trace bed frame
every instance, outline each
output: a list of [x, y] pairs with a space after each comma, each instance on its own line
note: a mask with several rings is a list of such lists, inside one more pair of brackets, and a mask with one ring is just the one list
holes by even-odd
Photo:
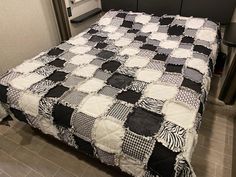
[[157, 15], [169, 14], [170, 15], [175, 15], [179, 14], [183, 16], [191, 16], [208, 18], [214, 21], [219, 22], [222, 24], [226, 24], [230, 22], [234, 9], [236, 2], [235, 0], [173, 0], [118, 0], [101, 0], [103, 11], [107, 11], [111, 9], [119, 10], [120, 9], [127, 10], [144, 12], [151, 13]]

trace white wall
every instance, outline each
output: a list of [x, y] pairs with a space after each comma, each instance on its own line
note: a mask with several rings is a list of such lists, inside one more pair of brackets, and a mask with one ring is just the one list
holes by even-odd
[[13, 67], [19, 64], [24, 60], [32, 57], [36, 55], [40, 52], [53, 46], [59, 43], [60, 39], [55, 17], [52, 5], [50, 0], [0, 0], [0, 8], [1, 6], [0, 15], [0, 74]]

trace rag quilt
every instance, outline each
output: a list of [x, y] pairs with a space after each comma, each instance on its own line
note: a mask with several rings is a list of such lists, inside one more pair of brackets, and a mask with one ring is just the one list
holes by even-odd
[[34, 127], [41, 130], [44, 134], [49, 134], [82, 152], [92, 157], [96, 157], [105, 164], [119, 167], [123, 171], [135, 177], [196, 177], [191, 164], [191, 156], [197, 140], [197, 135], [210, 85], [211, 78], [218, 50], [218, 25], [208, 19], [188, 17], [164, 15], [160, 17], [142, 13], [119, 11], [108, 11], [100, 20], [85, 31], [65, 42], [33, 58], [10, 70], [0, 78], [0, 119], [9, 115]]

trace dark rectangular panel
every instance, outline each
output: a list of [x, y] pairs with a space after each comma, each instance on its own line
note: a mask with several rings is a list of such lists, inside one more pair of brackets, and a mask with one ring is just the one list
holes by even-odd
[[199, 17], [210, 18], [208, 19], [218, 22], [222, 22], [220, 23], [225, 24], [229, 22], [232, 16], [236, 2], [235, 0], [183, 0], [182, 10], [181, 15], [186, 16], [190, 16]]
[[171, 15], [176, 15], [180, 13], [181, 5], [181, 0], [138, 0], [138, 11], [142, 12], [146, 12], [146, 13], [158, 15], [158, 16], [166, 14]]
[[137, 1], [139, 0], [101, 0], [102, 8], [103, 11], [108, 11], [112, 9], [116, 10], [120, 10], [120, 9], [128, 11], [137, 11]]

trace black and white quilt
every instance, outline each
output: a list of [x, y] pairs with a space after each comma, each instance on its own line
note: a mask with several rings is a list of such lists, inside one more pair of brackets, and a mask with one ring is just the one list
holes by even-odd
[[19, 120], [25, 122], [47, 134], [49, 134], [92, 157], [98, 158], [104, 163], [118, 167], [123, 171], [137, 177], [194, 177], [195, 175], [190, 163], [192, 152], [197, 140], [197, 134], [209, 89], [218, 47], [217, 31], [219, 27], [213, 22], [202, 18], [198, 18], [166, 15], [159, 17], [142, 13], [118, 11], [108, 11], [99, 21], [84, 32], [52, 49], [37, 56], [8, 71], [0, 80], [0, 119], [9, 114]]

